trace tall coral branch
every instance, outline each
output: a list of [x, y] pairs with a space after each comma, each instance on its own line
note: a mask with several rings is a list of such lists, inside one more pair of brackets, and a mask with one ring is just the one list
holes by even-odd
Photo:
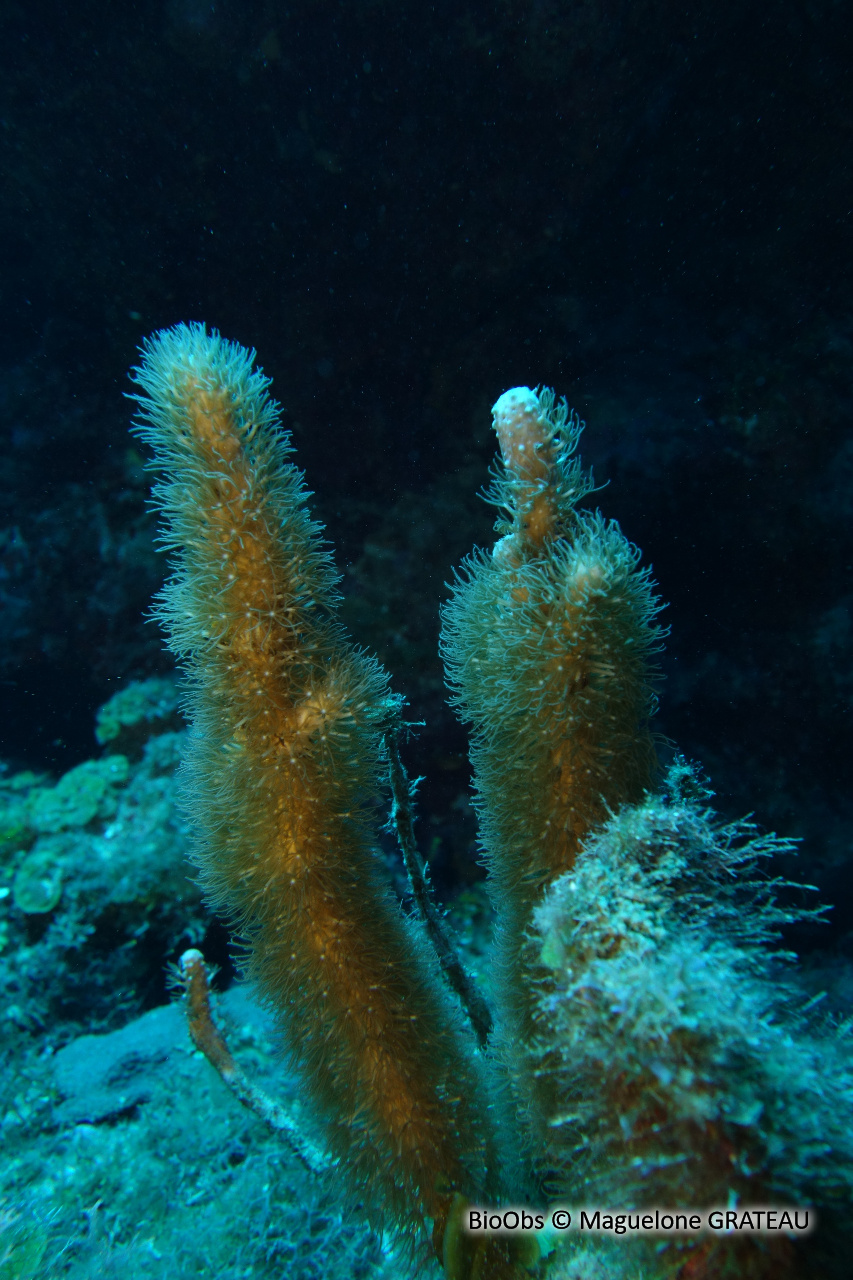
[[155, 467], [164, 477], [154, 494], [165, 521], [164, 542], [178, 553], [175, 573], [158, 609], [173, 650], [185, 664], [192, 732], [184, 780], [197, 834], [197, 860], [209, 897], [233, 919], [248, 944], [248, 971], [280, 1017], [328, 1123], [333, 1149], [343, 1156], [370, 1203], [384, 1206], [399, 1224], [440, 1217], [452, 1191], [473, 1195], [482, 1184], [486, 1135], [474, 1109], [480, 1092], [470, 1044], [421, 934], [404, 917], [382, 881], [372, 833], [372, 816], [382, 777], [382, 735], [394, 706], [381, 668], [348, 644], [333, 617], [336, 574], [307, 510], [301, 475], [287, 460], [289, 445], [263, 375], [252, 370], [253, 354], [195, 325], [166, 330], [147, 343], [136, 377], [141, 409], [140, 435], [153, 447]]
[[498, 963], [504, 1010], [504, 1041], [526, 1041], [533, 1032], [535, 1012], [531, 994], [537, 961], [526, 940], [534, 908], [547, 884], [572, 866], [588, 833], [624, 804], [638, 801], [652, 782], [656, 762], [646, 722], [654, 706], [647, 665], [660, 637], [649, 574], [638, 566], [639, 554], [616, 525], [577, 507], [592, 487], [573, 455], [581, 427], [551, 395], [517, 387], [501, 397], [492, 410], [505, 464], [491, 497], [507, 514], [498, 527], [504, 534], [491, 553], [478, 553], [468, 559], [444, 615], [443, 650], [456, 705], [472, 726], [472, 751], [482, 840], [487, 857], [498, 928]]

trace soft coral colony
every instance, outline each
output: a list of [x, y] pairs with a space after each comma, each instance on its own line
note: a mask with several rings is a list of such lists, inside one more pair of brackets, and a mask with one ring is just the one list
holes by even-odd
[[[267, 385], [249, 352], [198, 325], [180, 325], [147, 341], [136, 377], [143, 435], [160, 478], [154, 492], [176, 568], [159, 607], [170, 645], [186, 671], [192, 730], [184, 771], [201, 877], [211, 902], [229, 915], [246, 944], [248, 973], [280, 1018], [326, 1131], [329, 1148], [375, 1219], [419, 1250], [434, 1248], [449, 1278], [771, 1277], [845, 1275], [845, 1240], [853, 1180], [852, 1083], [846, 1028], [814, 1024], [800, 1008], [792, 968], [773, 942], [787, 915], [763, 866], [784, 842], [714, 820], [701, 784], [682, 761], [661, 776], [647, 722], [655, 706], [648, 670], [661, 636], [650, 576], [617, 525], [579, 505], [592, 488], [575, 455], [580, 423], [548, 392], [512, 389], [493, 408], [503, 460], [491, 496], [501, 511], [497, 545], [466, 560], [445, 613], [442, 646], [454, 703], [471, 728], [477, 809], [496, 917], [491, 993], [495, 1027], [484, 1044], [448, 985], [423, 922], [405, 915], [385, 879], [374, 828], [388, 773], [387, 735], [401, 708], [378, 664], [350, 643], [336, 620], [336, 577]], [[819, 1210], [821, 1227], [806, 1238], [744, 1233], [635, 1237], [468, 1234], [466, 1206], [555, 1204], [616, 1208], [806, 1205]]]

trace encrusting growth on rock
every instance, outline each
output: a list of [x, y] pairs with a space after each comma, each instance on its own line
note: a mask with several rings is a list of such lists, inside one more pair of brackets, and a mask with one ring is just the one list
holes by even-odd
[[[706, 806], [711, 794], [680, 758], [667, 773], [662, 792], [624, 809], [590, 838], [571, 870], [552, 883], [534, 913], [532, 935], [543, 969], [537, 985], [536, 1033], [530, 1042], [532, 1066], [549, 1085], [553, 1101], [548, 1114], [550, 1194], [594, 1205], [650, 1206], [673, 1205], [712, 1206], [831, 1203], [837, 1191], [835, 1170], [823, 1160], [828, 1147], [850, 1167], [853, 1153], [849, 1114], [827, 1106], [826, 1075], [841, 1098], [853, 1091], [848, 1036], [812, 1026], [799, 1011], [790, 958], [772, 948], [781, 928], [795, 919], [820, 914], [783, 908], [776, 898], [792, 885], [768, 877], [764, 865], [776, 855], [793, 851], [790, 842], [759, 834], [750, 822], [719, 824]], [[796, 1251], [787, 1235], [708, 1234], [696, 1240], [655, 1241], [659, 1270], [679, 1276], [689, 1256], [689, 1276], [702, 1280], [723, 1276], [785, 1278], [800, 1274]]]

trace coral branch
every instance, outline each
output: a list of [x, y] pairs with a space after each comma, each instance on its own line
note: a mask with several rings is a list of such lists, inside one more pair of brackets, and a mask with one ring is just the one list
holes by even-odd
[[332, 615], [337, 602], [333, 566], [307, 510], [301, 474], [286, 461], [289, 445], [263, 375], [252, 371], [253, 355], [196, 325], [165, 331], [147, 343], [137, 377], [141, 413], [140, 433], [154, 450], [154, 466], [164, 477], [154, 494], [165, 521], [164, 542], [178, 553], [175, 576], [165, 590], [158, 614], [188, 674], [191, 743], [185, 767], [186, 792], [197, 835], [196, 857], [210, 900], [230, 915], [249, 944], [247, 971], [282, 1021], [327, 1123], [329, 1139], [374, 1211], [411, 1228], [440, 1215], [452, 1191], [474, 1196], [485, 1180], [486, 1127], [478, 1115], [479, 1077], [467, 1032], [446, 991], [425, 938], [403, 915], [384, 882], [371, 824], [382, 781], [382, 735], [395, 706], [380, 667], [347, 643]]
[[418, 848], [414, 830], [412, 803], [414, 787], [409, 782], [401, 759], [399, 745], [399, 728], [394, 728], [385, 733], [392, 795], [391, 823], [395, 829], [409, 879], [414, 900], [447, 981], [460, 998], [481, 1047], [485, 1047], [492, 1029], [492, 1015], [485, 998], [460, 960], [457, 949], [446, 922], [436, 906], [431, 893], [425, 865]]
[[260, 1118], [271, 1130], [282, 1137], [309, 1172], [318, 1175], [329, 1171], [331, 1164], [306, 1138], [301, 1128], [279, 1104], [262, 1090], [250, 1082], [234, 1059], [222, 1034], [215, 1022], [211, 1011], [208, 975], [202, 952], [190, 948], [180, 956], [179, 967], [185, 996], [188, 1028], [192, 1040], [198, 1050], [202, 1052], [240, 1102]]
[[538, 961], [526, 942], [534, 908], [548, 883], [572, 866], [587, 834], [622, 805], [639, 800], [652, 782], [656, 761], [646, 721], [654, 706], [647, 665], [661, 635], [654, 621], [657, 608], [647, 571], [638, 569], [639, 554], [615, 525], [576, 507], [592, 487], [573, 456], [580, 426], [551, 395], [518, 388], [501, 396], [493, 411], [506, 465], [491, 498], [508, 513], [498, 526], [504, 534], [491, 553], [478, 553], [468, 559], [444, 614], [442, 647], [456, 706], [472, 725], [472, 748], [481, 836], [488, 862], [497, 923], [497, 982], [503, 994], [502, 1042], [508, 1047], [530, 1039], [535, 1021], [531, 994]]

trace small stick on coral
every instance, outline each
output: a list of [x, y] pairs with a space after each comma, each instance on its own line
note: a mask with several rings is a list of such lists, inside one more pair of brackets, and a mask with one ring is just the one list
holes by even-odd
[[398, 724], [386, 733], [385, 743], [389, 761], [389, 772], [392, 795], [391, 821], [395, 830], [416, 905], [447, 981], [460, 999], [481, 1047], [485, 1047], [492, 1029], [493, 1021], [490, 1009], [474, 979], [461, 962], [452, 935], [433, 899], [426, 866], [418, 848], [414, 832], [414, 819], [412, 805], [415, 784], [410, 784], [400, 755], [399, 742], [400, 728]]
[[196, 949], [189, 949], [182, 954], [178, 964], [184, 989], [188, 1028], [193, 1043], [204, 1055], [239, 1101], [261, 1119], [269, 1129], [283, 1137], [302, 1164], [313, 1174], [323, 1174], [333, 1165], [308, 1142], [297, 1124], [277, 1102], [248, 1080], [234, 1059], [225, 1039], [213, 1019], [210, 1003], [210, 992], [207, 968], [202, 953]]

